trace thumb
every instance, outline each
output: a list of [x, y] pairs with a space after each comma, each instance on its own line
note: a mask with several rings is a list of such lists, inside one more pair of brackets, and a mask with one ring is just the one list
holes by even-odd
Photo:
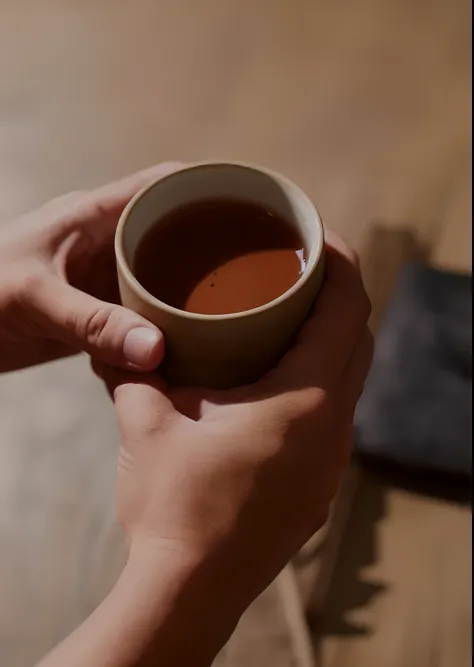
[[104, 383], [115, 405], [119, 427], [123, 435], [131, 437], [132, 441], [141, 442], [144, 436], [163, 428], [168, 424], [170, 420], [181, 417], [166, 392], [166, 385], [157, 373], [141, 374], [126, 372], [103, 363], [93, 360], [92, 365], [93, 371]]
[[65, 343], [75, 348], [86, 352], [96, 359], [111, 365], [134, 371], [150, 371], [158, 366], [164, 356], [164, 338], [158, 328], [146, 319], [128, 309], [99, 300], [63, 282], [59, 278], [51, 276], [35, 292], [35, 306], [43, 321], [43, 326], [51, 338]]

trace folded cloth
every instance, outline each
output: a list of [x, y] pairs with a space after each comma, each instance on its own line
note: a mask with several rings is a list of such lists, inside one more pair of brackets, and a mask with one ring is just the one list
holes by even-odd
[[471, 476], [472, 457], [472, 276], [447, 273], [418, 264], [407, 264], [401, 271], [391, 300], [377, 337], [373, 365], [355, 416], [355, 447], [360, 453], [374, 455], [380, 459], [423, 469]]

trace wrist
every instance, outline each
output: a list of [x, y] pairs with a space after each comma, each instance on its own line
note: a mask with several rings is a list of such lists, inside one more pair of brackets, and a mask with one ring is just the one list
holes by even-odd
[[128, 561], [120, 578], [110, 596], [110, 604], [127, 610], [127, 621], [131, 642], [143, 643], [143, 649], [136, 647], [132, 649], [132, 653], [142, 652], [145, 657], [138, 665], [152, 665], [157, 658], [165, 666], [192, 664], [200, 667], [210, 664], [232, 633], [242, 612], [225, 585], [210, 560], [181, 550], [177, 551], [145, 543], [134, 543], [131, 547]]

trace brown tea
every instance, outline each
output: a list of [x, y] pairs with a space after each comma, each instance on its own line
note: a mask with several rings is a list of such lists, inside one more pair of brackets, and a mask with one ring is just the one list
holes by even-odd
[[137, 279], [147, 291], [160, 300], [181, 310], [203, 314], [224, 314], [245, 311], [268, 303], [287, 291], [301, 276], [305, 263], [303, 242], [295, 229], [277, 214], [255, 203], [223, 199], [216, 199], [186, 205], [168, 214], [144, 236], [135, 255], [134, 272]]

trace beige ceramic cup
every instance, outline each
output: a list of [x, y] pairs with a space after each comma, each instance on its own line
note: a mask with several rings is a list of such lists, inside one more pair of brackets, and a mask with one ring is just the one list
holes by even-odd
[[[120, 292], [123, 305], [137, 312], [158, 326], [165, 335], [166, 353], [161, 372], [170, 383], [181, 385], [200, 385], [215, 388], [229, 388], [254, 381], [275, 365], [286, 349], [311, 308], [322, 282], [324, 258], [324, 237], [320, 217], [308, 197], [294, 184], [282, 175], [262, 168], [240, 163], [201, 163], [184, 168], [148, 186], [133, 198], [122, 213], [116, 232], [115, 244]], [[218, 315], [188, 313], [167, 305], [148, 293], [134, 277], [133, 268], [135, 254], [143, 236], [169, 212], [183, 205], [212, 198], [227, 198], [251, 201], [273, 210], [298, 229], [305, 245], [307, 261], [303, 274], [288, 291], [265, 305], [244, 312]], [[175, 271], [180, 270], [178, 259]]]

